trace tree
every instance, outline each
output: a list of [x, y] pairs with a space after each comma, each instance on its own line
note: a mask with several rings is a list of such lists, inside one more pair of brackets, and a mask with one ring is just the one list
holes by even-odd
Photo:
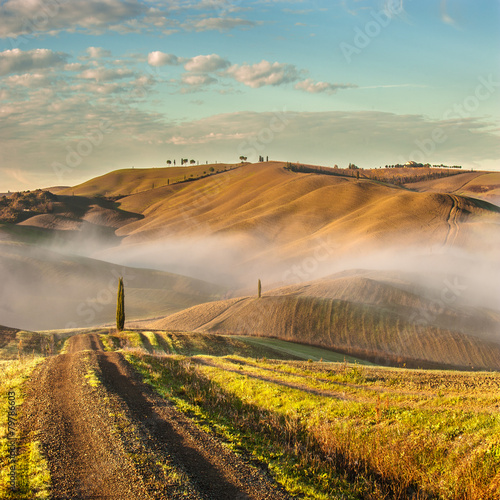
[[356, 177], [358, 181], [360, 177], [359, 170], [356, 171]]
[[197, 162], [193, 159], [193, 160], [190, 161], [190, 164], [193, 165]]
[[171, 160], [167, 160], [166, 162], [169, 166], [173, 163], [172, 162]]
[[120, 278], [119, 281], [117, 297], [117, 308], [116, 315], [117, 331], [123, 331], [125, 322], [125, 312], [124, 293], [124, 289], [123, 278]]
[[262, 288], [261, 281], [259, 278], [258, 283], [258, 298], [261, 298], [262, 292]]
[[247, 160], [247, 157], [245, 156], [240, 156], [239, 159], [240, 159], [242, 163]]

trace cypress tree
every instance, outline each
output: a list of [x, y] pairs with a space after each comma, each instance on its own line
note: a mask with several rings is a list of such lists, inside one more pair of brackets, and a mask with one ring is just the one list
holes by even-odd
[[258, 283], [258, 298], [261, 298], [262, 287], [261, 285], [261, 281], [259, 278]]
[[123, 278], [120, 278], [119, 281], [117, 297], [117, 303], [116, 322], [118, 331], [123, 331], [125, 322], [125, 312], [124, 295], [124, 291]]

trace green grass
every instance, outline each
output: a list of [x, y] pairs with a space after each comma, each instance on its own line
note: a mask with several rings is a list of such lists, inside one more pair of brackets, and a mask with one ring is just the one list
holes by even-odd
[[128, 347], [134, 349], [145, 349], [140, 333], [136, 331], [124, 331], [114, 336], [118, 338], [124, 339], [126, 342]]
[[339, 353], [323, 348], [312, 346], [270, 338], [242, 336], [235, 336], [244, 342], [273, 349], [274, 350], [296, 358], [315, 361], [336, 362], [341, 362], [346, 361], [350, 363], [358, 363], [364, 365], [373, 365], [370, 362]]
[[[0, 462], [1, 466], [0, 485], [0, 499], [12, 499], [25, 500], [49, 498], [50, 476], [47, 463], [40, 452], [40, 446], [36, 436], [23, 436], [24, 446], [18, 449], [19, 453], [16, 463], [18, 487], [18, 491], [14, 492], [10, 491], [9, 476], [9, 460], [7, 432], [8, 428], [7, 422], [8, 402], [7, 396], [9, 392], [15, 393], [15, 403], [18, 415], [25, 396], [25, 383], [37, 365], [44, 360], [40, 357], [31, 357], [18, 360], [2, 361], [0, 367], [0, 389], [1, 397], [0, 410], [2, 414], [0, 421]], [[21, 438], [17, 424], [15, 428], [17, 439]]]
[[224, 438], [233, 448], [267, 463], [274, 477], [291, 492], [309, 498], [409, 498], [418, 491], [419, 498], [466, 499], [498, 499], [500, 494], [499, 474], [500, 468], [500, 374], [407, 370], [337, 363], [328, 364], [229, 357], [159, 357], [136, 354], [127, 356], [147, 382], [201, 425]]
[[124, 342], [126, 347], [130, 349], [145, 349], [140, 333], [147, 338], [156, 354], [179, 354], [191, 356], [208, 354], [215, 356], [225, 356], [230, 355], [243, 356], [247, 358], [291, 359], [302, 359], [314, 361], [335, 362], [341, 362], [345, 361], [365, 365], [372, 365], [369, 362], [322, 348], [275, 339], [240, 336], [220, 335], [204, 333], [191, 332], [129, 331], [125, 331], [115, 335], [100, 335], [106, 350], [115, 350], [119, 349], [120, 340]]

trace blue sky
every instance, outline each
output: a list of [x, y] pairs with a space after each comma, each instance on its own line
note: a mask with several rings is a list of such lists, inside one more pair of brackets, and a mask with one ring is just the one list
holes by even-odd
[[499, 121], [500, 115], [500, 2], [496, 0], [314, 0], [247, 0], [243, 1], [211, 0], [124, 0], [0, 0], [0, 192], [54, 185], [71, 185], [116, 168], [164, 166], [167, 159], [186, 157], [202, 162], [237, 162], [240, 154], [255, 162], [261, 154], [273, 159], [342, 166], [352, 162], [366, 168], [410, 160], [449, 164], [479, 169], [500, 169]]

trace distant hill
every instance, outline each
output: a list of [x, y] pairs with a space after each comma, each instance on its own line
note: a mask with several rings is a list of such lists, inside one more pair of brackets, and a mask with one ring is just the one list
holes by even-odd
[[[22, 208], [23, 196], [17, 198], [22, 221], [0, 223], [0, 270], [3, 280], [0, 299], [0, 323], [30, 329], [94, 325], [113, 322], [117, 276], [125, 276], [128, 319], [160, 318], [151, 327], [271, 336], [324, 346], [369, 359], [420, 366], [446, 366], [498, 368], [499, 285], [500, 208], [477, 195], [495, 194], [497, 174], [465, 173], [431, 181], [411, 182], [408, 187], [391, 185], [384, 181], [328, 172], [308, 166], [308, 171], [291, 171], [284, 162], [225, 165], [120, 170], [61, 191], [49, 206]], [[469, 278], [455, 302], [439, 305], [447, 289], [443, 282]], [[235, 290], [254, 289], [259, 278], [265, 283], [265, 296], [259, 301]]]
[[422, 192], [432, 192], [451, 193], [487, 201], [496, 205], [500, 205], [500, 173], [496, 172], [472, 172], [470, 173], [465, 173], [446, 178], [407, 184], [407, 187]]
[[[223, 274], [242, 277], [247, 281], [258, 275], [265, 274], [268, 281], [281, 281], [295, 264], [307, 263], [313, 254], [322, 256], [316, 260], [314, 273], [303, 273], [306, 280], [339, 270], [341, 265], [349, 267], [375, 253], [403, 255], [410, 249], [429, 251], [444, 247], [461, 249], [471, 252], [481, 252], [500, 244], [500, 215], [498, 207], [480, 200], [444, 193], [420, 193], [370, 180], [318, 174], [287, 171], [282, 161], [240, 166], [233, 170], [190, 182], [160, 187], [121, 198], [118, 202], [121, 209], [128, 213], [140, 214], [143, 218], [123, 225], [115, 231], [122, 240], [119, 246], [99, 254], [99, 258], [135, 265], [138, 253], [166, 270], [179, 265], [181, 274], [188, 274], [190, 269], [196, 269], [204, 279], [212, 281]], [[169, 249], [158, 256], [151, 244], [161, 242]], [[183, 260], [170, 257], [183, 254]]]
[[125, 285], [127, 319], [136, 319], [171, 313], [199, 303], [220, 298], [225, 289], [199, 280], [159, 271], [129, 268], [82, 257], [71, 256], [25, 244], [0, 242], [0, 273], [2, 284], [0, 291], [0, 322], [23, 329], [38, 330], [77, 327], [88, 327], [105, 323], [114, 324], [118, 278], [124, 276]]
[[422, 245], [428, 247], [453, 246], [476, 251], [482, 248], [477, 229], [492, 236], [494, 245], [499, 242], [495, 231], [489, 230], [500, 222], [499, 207], [475, 199], [439, 191], [439, 186], [450, 188], [461, 185], [458, 179], [467, 176], [471, 193], [481, 189], [481, 176], [473, 180], [469, 173], [421, 183], [411, 183], [411, 188], [426, 192], [416, 192], [366, 179], [288, 171], [284, 162], [270, 162], [258, 164], [224, 165], [119, 170], [60, 192], [51, 212], [29, 214], [14, 228], [0, 228], [0, 232], [7, 233], [14, 239], [22, 238], [21, 225], [34, 229], [43, 229], [68, 239], [73, 231], [101, 238], [112, 251], [98, 256], [113, 261], [132, 245], [144, 246], [152, 242], [202, 239], [208, 249], [207, 237], [220, 243], [258, 270], [260, 262], [266, 261], [279, 266], [304, 258], [327, 245], [336, 256], [356, 256], [366, 253], [366, 249], [375, 250]]
[[237, 168], [240, 165], [226, 164], [207, 164], [194, 166], [175, 166], [160, 168], [138, 169], [126, 169], [114, 171], [76, 186], [58, 190], [58, 194], [62, 194], [89, 197], [119, 197], [148, 191], [168, 185], [172, 185], [206, 176], [210, 176], [226, 170]]
[[267, 336], [326, 347], [372, 361], [400, 365], [428, 367], [432, 366], [491, 369], [500, 369], [500, 311], [467, 307], [460, 303], [436, 310], [436, 298], [431, 291], [415, 285], [408, 274], [393, 275], [379, 272], [356, 271], [306, 283], [270, 290], [261, 299], [245, 297], [199, 305], [145, 325], [150, 328], [200, 331], [209, 333]]
[[15, 340], [17, 332], [20, 330], [16, 329], [7, 327], [0, 325], [0, 349], [2, 349], [11, 342]]
[[28, 243], [51, 244], [70, 244], [79, 249], [78, 253], [90, 254], [97, 244], [102, 247], [119, 245], [121, 239], [115, 235], [115, 230], [124, 225], [142, 218], [141, 214], [128, 213], [118, 208], [115, 202], [101, 198], [92, 198], [72, 196], [54, 195], [45, 191], [40, 190], [35, 192], [19, 193], [12, 194], [7, 201], [0, 202], [0, 239]]

